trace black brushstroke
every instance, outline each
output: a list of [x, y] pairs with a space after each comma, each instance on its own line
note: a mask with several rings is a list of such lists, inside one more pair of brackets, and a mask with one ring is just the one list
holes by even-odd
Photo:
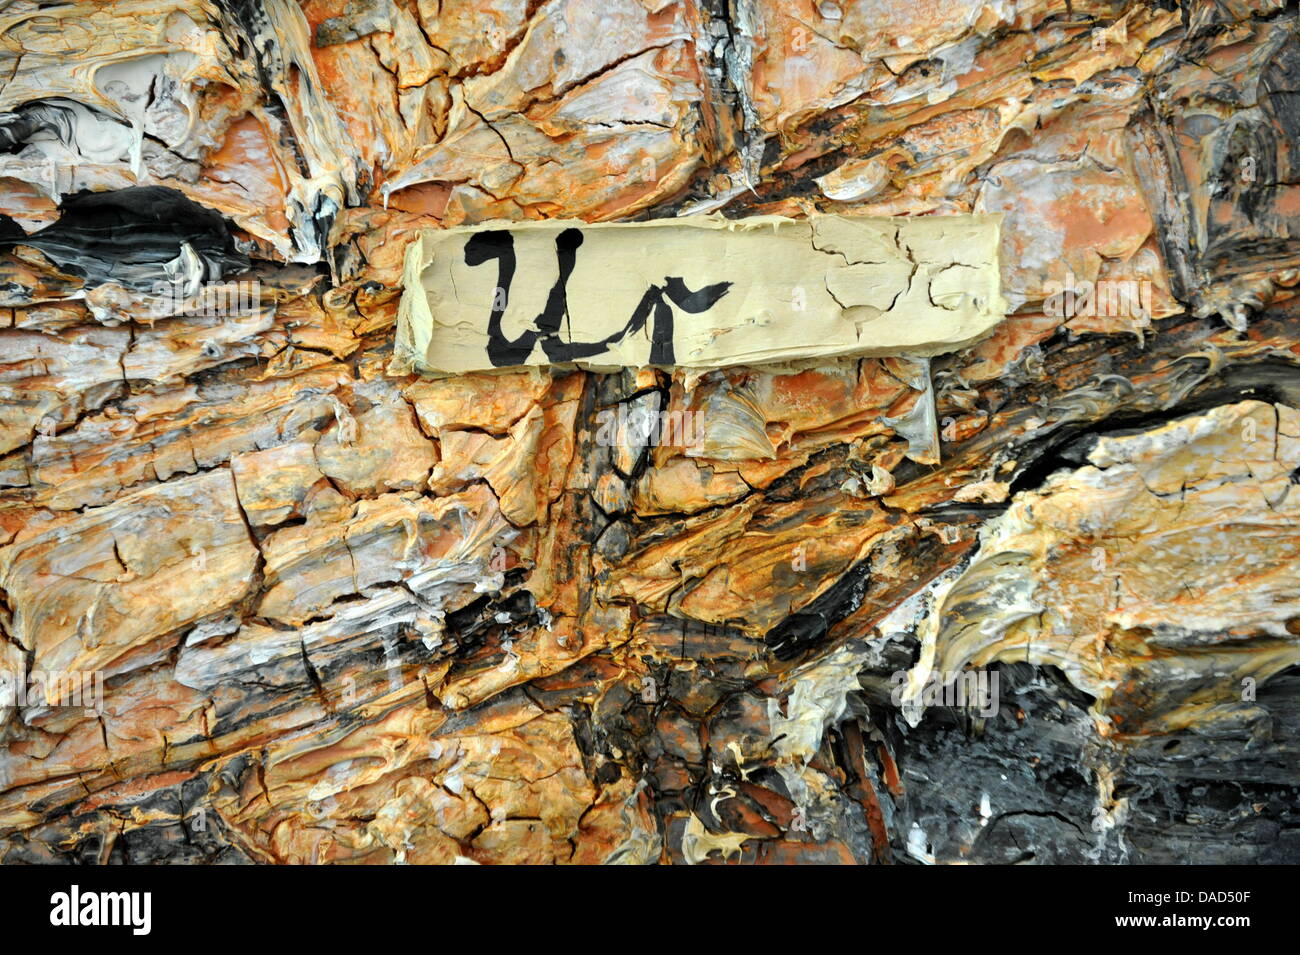
[[545, 307], [533, 322], [534, 327], [514, 339], [507, 338], [501, 326], [516, 269], [513, 237], [506, 229], [477, 233], [466, 242], [464, 256], [467, 265], [477, 266], [494, 259], [498, 262], [497, 288], [501, 294], [494, 294], [488, 325], [487, 355], [495, 368], [525, 364], [538, 341], [550, 362], [557, 363], [591, 358], [605, 352], [610, 345], [641, 331], [652, 316], [650, 363], [654, 365], [675, 365], [673, 312], [665, 297], [688, 313], [699, 313], [713, 307], [727, 292], [733, 283], [724, 281], [692, 292], [680, 277], [667, 276], [662, 285], [653, 284], [647, 289], [624, 327], [603, 339], [592, 342], [567, 341], [559, 335], [562, 322], [569, 317], [567, 284], [576, 265], [577, 250], [584, 242], [580, 229], [568, 228], [556, 237], [556, 252], [559, 274], [549, 293]]
[[0, 228], [0, 248], [22, 245], [38, 249], [62, 270], [86, 280], [88, 286], [117, 281], [127, 287], [144, 291], [170, 278], [163, 265], [178, 258], [187, 243], [203, 261], [207, 281], [248, 269], [249, 259], [237, 250], [225, 219], [219, 213], [195, 203], [177, 190], [158, 186], [128, 188], [106, 193], [81, 193], [64, 200], [59, 220], [29, 235], [14, 230], [12, 220]]
[[11, 113], [0, 116], [0, 153], [16, 153], [22, 150], [32, 138], [41, 133], [50, 133], [66, 146], [74, 141], [75, 118], [71, 108], [51, 102], [27, 104]]

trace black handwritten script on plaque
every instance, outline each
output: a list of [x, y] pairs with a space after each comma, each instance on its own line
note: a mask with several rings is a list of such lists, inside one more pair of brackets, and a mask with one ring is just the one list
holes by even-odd
[[849, 354], [938, 354], [983, 336], [1004, 317], [998, 266], [998, 216], [950, 216], [913, 219], [819, 216], [802, 221], [769, 216], [737, 221], [706, 217], [614, 224], [572, 222], [494, 223], [482, 227], [426, 231], [408, 247], [396, 349], [398, 361], [426, 372], [460, 372], [526, 365], [573, 363], [595, 368], [650, 365], [700, 367], [777, 362]]

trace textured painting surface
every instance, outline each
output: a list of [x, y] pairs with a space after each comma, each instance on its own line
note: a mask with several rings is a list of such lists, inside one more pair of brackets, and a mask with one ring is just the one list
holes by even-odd
[[1300, 861], [1300, 40], [1297, 13], [1277, 0], [916, 2], [887, 0], [86, 0], [52, 4], [12, 0], [0, 16], [0, 863], [1275, 863]]

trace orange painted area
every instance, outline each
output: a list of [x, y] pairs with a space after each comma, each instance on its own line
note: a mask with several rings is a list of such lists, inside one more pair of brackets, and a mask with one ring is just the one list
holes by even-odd
[[389, 197], [388, 204], [390, 208], [418, 215], [429, 215], [439, 218], [443, 217], [452, 189], [449, 184], [440, 182], [428, 182], [417, 184], [392, 193]]
[[155, 776], [143, 777], [101, 790], [79, 804], [79, 810], [87, 812], [92, 811], [102, 806], [115, 804], [125, 798], [140, 795], [183, 783], [197, 776], [198, 771], [170, 771]]
[[261, 123], [249, 113], [230, 125], [221, 147], [209, 155], [202, 173], [203, 179], [236, 187], [235, 192], [263, 212], [268, 225], [278, 232], [287, 233], [290, 224], [282, 209], [287, 186], [282, 176], [269, 138]]
[[0, 212], [19, 220], [53, 221], [57, 216], [57, 208], [54, 203], [43, 191], [33, 184], [13, 178], [0, 178]]
[[887, 748], [883, 745], [878, 747], [878, 752], [884, 772], [885, 782], [891, 794], [897, 797], [902, 795], [903, 789], [897, 766]]

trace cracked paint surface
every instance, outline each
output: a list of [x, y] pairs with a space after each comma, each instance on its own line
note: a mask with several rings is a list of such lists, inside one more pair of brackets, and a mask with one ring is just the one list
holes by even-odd
[[[118, 0], [8, 5], [0, 15], [0, 755], [0, 861], [11, 862], [538, 863], [1296, 862], [1300, 857], [1300, 616], [1295, 565], [1300, 303], [1295, 299], [1297, 17], [1277, 2], [898, 4], [881, 0], [383, 0]], [[809, 265], [808, 308], [830, 325], [799, 340], [800, 360], [766, 365], [759, 335], [722, 367], [654, 366], [636, 349], [608, 363], [499, 369], [410, 346], [399, 320], [406, 264], [489, 223], [548, 238], [546, 290], [556, 228], [682, 236], [714, 226], [773, 216]], [[820, 220], [883, 233], [890, 260], [913, 271], [902, 235], [1001, 219], [979, 273], [1006, 301], [955, 338], [936, 338], [924, 315], [945, 297], [937, 269], [925, 301], [856, 304], [855, 257], [814, 236]], [[13, 684], [61, 671], [103, 676], [99, 708], [17, 701]], [[926, 695], [929, 676], [964, 670], [997, 673], [1000, 699], [988, 714]], [[1050, 289], [1142, 282], [1142, 311], [1049, 306]], [[206, 315], [192, 286], [212, 281], [256, 283], [247, 309]], [[730, 302], [765, 308], [752, 267]], [[662, 418], [699, 423], [689, 439], [645, 425]]]

